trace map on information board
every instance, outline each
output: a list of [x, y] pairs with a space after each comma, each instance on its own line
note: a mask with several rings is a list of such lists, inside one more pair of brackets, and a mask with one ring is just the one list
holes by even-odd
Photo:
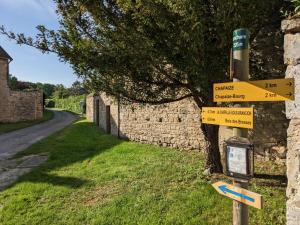
[[228, 168], [229, 172], [237, 173], [242, 174], [247, 174], [247, 150], [246, 148], [242, 148], [230, 146], [228, 146], [228, 151], [227, 155], [228, 159], [227, 160], [228, 164]]

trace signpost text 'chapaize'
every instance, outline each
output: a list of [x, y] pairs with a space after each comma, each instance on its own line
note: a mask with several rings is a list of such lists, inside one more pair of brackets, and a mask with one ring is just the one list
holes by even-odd
[[292, 77], [287, 79], [278, 79], [268, 80], [248, 81], [234, 82], [222, 83], [217, 83], [213, 85], [214, 102], [240, 102], [263, 101], [279, 101], [294, 100], [294, 80]]

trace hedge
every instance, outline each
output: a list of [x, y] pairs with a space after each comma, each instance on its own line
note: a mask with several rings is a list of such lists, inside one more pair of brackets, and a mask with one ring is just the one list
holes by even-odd
[[[70, 96], [66, 98], [62, 99], [57, 99], [55, 98], [46, 100], [46, 107], [53, 108], [57, 108], [70, 111], [76, 113], [85, 113], [85, 100], [86, 96], [84, 95], [81, 95], [77, 96]], [[84, 102], [84, 104], [83, 111], [80, 106], [80, 102]]]

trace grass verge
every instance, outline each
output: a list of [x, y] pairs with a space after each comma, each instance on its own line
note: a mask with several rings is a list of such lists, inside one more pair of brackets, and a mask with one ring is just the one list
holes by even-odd
[[[96, 126], [84, 120], [81, 120], [59, 132], [27, 149], [22, 155], [48, 152], [50, 156], [48, 161], [32, 172], [24, 176], [10, 188], [0, 193], [0, 224], [10, 225], [27, 224], [53, 224], [90, 224], [146, 224], [187, 224], [216, 225], [232, 224], [232, 201], [218, 194], [212, 187], [210, 183], [216, 180], [227, 180], [222, 176], [217, 176], [208, 179], [202, 175], [203, 169], [203, 156], [198, 153], [188, 153], [154, 146], [122, 141], [100, 132]], [[285, 190], [277, 176], [281, 176], [283, 168], [266, 164], [257, 168], [261, 176], [253, 180], [250, 190], [263, 194], [265, 201], [264, 210], [250, 209], [250, 224], [269, 225], [275, 225], [285, 224]]]
[[43, 117], [43, 118], [37, 120], [25, 121], [18, 122], [14, 123], [0, 123], [0, 134], [7, 133], [12, 131], [17, 130], [35, 125], [40, 123], [45, 122], [52, 119], [54, 115], [53, 111], [49, 110], [44, 110]]

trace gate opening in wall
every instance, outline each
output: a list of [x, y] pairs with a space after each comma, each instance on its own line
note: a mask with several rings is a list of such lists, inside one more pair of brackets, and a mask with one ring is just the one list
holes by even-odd
[[96, 113], [95, 111], [96, 117], [96, 123], [98, 127], [100, 123], [99, 116], [99, 110], [100, 104], [99, 100], [96, 100], [96, 106], [95, 107], [96, 111], [95, 109]]
[[107, 105], [106, 108], [106, 132], [109, 134], [111, 134], [111, 118], [110, 105]]

